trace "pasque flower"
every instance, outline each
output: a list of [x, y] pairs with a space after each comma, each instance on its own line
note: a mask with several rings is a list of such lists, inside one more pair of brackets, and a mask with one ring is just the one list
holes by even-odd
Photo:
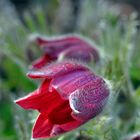
[[99, 54], [96, 48], [83, 38], [77, 35], [66, 35], [68, 36], [50, 38], [46, 38], [39, 36], [33, 37], [31, 40], [37, 44], [41, 49], [44, 53], [44, 55], [32, 63], [32, 66], [35, 68], [40, 68], [45, 65], [51, 62], [51, 61], [58, 60], [62, 60], [63, 58], [81, 60], [79, 61], [85, 62], [89, 62], [93, 61], [95, 62], [99, 61]]
[[68, 61], [64, 61], [66, 62], [53, 63], [39, 69], [34, 69], [28, 73], [28, 77], [33, 78], [42, 78], [43, 81], [39, 88], [34, 91], [28, 95], [20, 99], [16, 100], [16, 103], [25, 109], [31, 109], [38, 110], [40, 113], [34, 125], [33, 130], [33, 138], [46, 138], [56, 136], [62, 134], [78, 127], [94, 117], [100, 113], [105, 105], [109, 95], [109, 88], [103, 78], [95, 74], [88, 68], [83, 65], [76, 62]]
[[131, 140], [140, 140], [140, 135], [136, 136], [130, 139]]
[[132, 136], [125, 139], [126, 140], [140, 140], [140, 133], [139, 133], [132, 135]]

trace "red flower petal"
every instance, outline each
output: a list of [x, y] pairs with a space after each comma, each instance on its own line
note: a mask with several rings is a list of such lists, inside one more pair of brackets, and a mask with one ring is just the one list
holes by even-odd
[[67, 132], [71, 130], [79, 127], [82, 123], [83, 122], [75, 120], [61, 125], [58, 127], [62, 128], [65, 132]]
[[[66, 101], [62, 99], [58, 93], [54, 90], [50, 93], [48, 90], [49, 86], [49, 81], [47, 80], [45, 80], [39, 89], [35, 91], [34, 92], [29, 94], [29, 95], [19, 99], [15, 101], [16, 103], [25, 109], [36, 109], [41, 112], [45, 111], [47, 115], [48, 114], [51, 112], [51, 111], [60, 106]], [[68, 100], [67, 103], [68, 105]], [[51, 105], [51, 109], [50, 107]]]
[[52, 57], [51, 59], [48, 55], [45, 55], [41, 57], [33, 62], [32, 65], [33, 68], [40, 68], [44, 66], [50, 62], [52, 61]]
[[68, 61], [70, 62], [65, 62], [54, 64], [54, 63], [42, 68], [38, 70], [34, 70], [30, 71], [27, 75], [29, 76], [27, 77], [34, 78], [52, 78], [63, 75], [70, 72], [77, 70], [86, 70], [87, 68], [79, 64], [75, 63]]
[[56, 136], [69, 131], [78, 127], [82, 124], [82, 122], [74, 120], [71, 121], [67, 123], [62, 124], [58, 125], [60, 124], [52, 124], [52, 123], [45, 114], [40, 114], [37, 119], [35, 124], [34, 124], [32, 137], [35, 138], [46, 138]]
[[69, 101], [67, 100], [63, 102], [53, 109], [48, 115], [49, 120], [54, 124], [65, 124], [66, 123], [74, 120], [71, 115], [72, 110], [71, 109], [69, 105]]
[[[45, 55], [51, 58], [52, 61], [57, 60], [57, 59], [60, 60], [63, 58], [67, 58], [79, 60], [86, 62], [89, 62], [93, 60], [96, 62], [99, 60], [99, 56], [98, 51], [95, 47], [83, 38], [80, 37], [76, 35], [70, 35], [61, 37], [48, 38], [44, 38], [39, 36], [34, 38], [33, 40], [42, 48]], [[40, 63], [39, 62], [39, 67], [44, 66], [44, 62], [42, 61], [41, 60], [42, 64]], [[38, 66], [34, 66], [34, 68], [38, 68]]]
[[102, 111], [103, 107], [105, 104], [109, 94], [109, 90], [103, 79], [99, 77], [98, 76], [95, 80], [90, 82], [85, 85], [84, 85], [75, 91], [70, 95], [70, 105], [73, 111], [73, 117], [78, 120], [82, 120], [86, 121], [92, 118], [97, 115]]
[[34, 100], [38, 98], [40, 95], [39, 94], [39, 90], [37, 90], [33, 92], [26, 96], [16, 100], [15, 103], [24, 108], [25, 109], [29, 109], [33, 108], [35, 100], [34, 102]]
[[47, 47], [51, 46], [60, 47], [61, 49], [61, 46], [67, 46], [67, 44], [72, 44], [70, 45], [77, 44], [81, 45], [85, 43], [86, 42], [82, 40], [84, 39], [82, 39], [78, 36], [74, 35], [67, 35], [69, 36], [64, 36], [51, 38], [37, 37], [35, 38], [35, 42], [39, 45], [44, 47], [45, 46], [49, 46]]
[[53, 125], [48, 119], [46, 115], [42, 114], [40, 114], [37, 119], [35, 123], [33, 128], [33, 132], [32, 137], [35, 138], [43, 138], [50, 137], [50, 134], [53, 127]]
[[56, 136], [64, 133], [70, 131], [79, 127], [82, 123], [82, 122], [74, 120], [74, 121], [69, 122], [64, 124], [58, 125], [54, 125], [52, 130], [50, 136]]
[[63, 37], [61, 38], [57, 37], [53, 39], [51, 38], [43, 39], [45, 38], [39, 37], [35, 38], [35, 42], [37, 42], [37, 44], [41, 47], [42, 47], [43, 50], [45, 54], [52, 57], [53, 58], [57, 59], [60, 53], [69, 48], [73, 47], [77, 47], [78, 43], [80, 45], [82, 40], [81, 40], [77, 37], [69, 36], [67, 37]]
[[[54, 94], [50, 94], [48, 90], [50, 82], [51, 81], [45, 80], [42, 84], [40, 88], [39, 88], [35, 91], [26, 96], [15, 101], [16, 103], [25, 109], [36, 109], [41, 110], [46, 107], [48, 107], [43, 105], [46, 104], [49, 99], [50, 96]], [[46, 92], [43, 92], [44, 91]]]

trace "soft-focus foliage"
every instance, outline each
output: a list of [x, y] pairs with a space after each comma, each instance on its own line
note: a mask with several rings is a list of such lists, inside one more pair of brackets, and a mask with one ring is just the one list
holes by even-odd
[[32, 112], [33, 111], [27, 112], [22, 110], [13, 103], [13, 100], [23, 96], [37, 87], [37, 83], [31, 80], [27, 79], [25, 75], [31, 62], [41, 54], [38, 50], [34, 49], [28, 41], [28, 37], [33, 33], [43, 34], [50, 37], [50, 36], [59, 35], [65, 33], [77, 33], [90, 39], [90, 41], [96, 45], [101, 53], [101, 59], [100, 64], [96, 65], [92, 63], [88, 64], [96, 73], [110, 80], [112, 91], [108, 104], [102, 114], [74, 132], [68, 133], [57, 138], [52, 138], [52, 140], [58, 139], [59, 140], [75, 140], [79, 139], [104, 140], [122, 140], [128, 137], [128, 135], [134, 134], [140, 131], [140, 59], [139, 55], [140, 49], [140, 35], [138, 21], [136, 20], [137, 14], [131, 12], [131, 14], [127, 15], [114, 5], [108, 3], [102, 0], [86, 0], [81, 2], [79, 12], [75, 18], [72, 11], [72, 6], [69, 0], [61, 1], [53, 0], [55, 1], [47, 1], [46, 5], [37, 5], [32, 6], [23, 13], [24, 22], [22, 24], [13, 8], [5, 0], [1, 0], [0, 3], [0, 140], [29, 140], [31, 137], [31, 127], [33, 124], [38, 113]]

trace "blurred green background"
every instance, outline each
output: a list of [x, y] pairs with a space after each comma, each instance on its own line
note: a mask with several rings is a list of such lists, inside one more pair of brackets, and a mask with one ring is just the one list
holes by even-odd
[[110, 99], [107, 106], [101, 114], [82, 127], [69, 133], [53, 139], [64, 140], [122, 140], [134, 133], [140, 132], [140, 54], [140, 31], [139, 18], [140, 4], [139, 0], [132, 1], [132, 0], [117, 1], [93, 0], [23, 0], [0, 0], [0, 140], [31, 140], [31, 129], [36, 117], [38, 113], [24, 110], [15, 105], [14, 100], [27, 94], [37, 87], [38, 83], [27, 78], [26, 75], [29, 66], [34, 59], [41, 55], [37, 50], [34, 44], [32, 44], [29, 40], [30, 35], [35, 34], [39, 34], [49, 36], [61, 35], [71, 33], [76, 33], [90, 39], [98, 48], [101, 54], [101, 63], [97, 66], [93, 64], [87, 64], [96, 72], [110, 81], [112, 88]]

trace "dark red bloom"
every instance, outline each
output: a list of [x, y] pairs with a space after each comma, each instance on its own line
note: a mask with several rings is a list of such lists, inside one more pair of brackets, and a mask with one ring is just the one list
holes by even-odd
[[133, 134], [130, 138], [124, 139], [127, 140], [140, 140], [140, 134], [139, 133], [134, 135]]
[[33, 42], [37, 42], [35, 43], [42, 49], [44, 53], [43, 57], [40, 58], [34, 62], [33, 62], [32, 66], [35, 68], [40, 68], [45, 65], [52, 61], [57, 60], [59, 60], [65, 58], [70, 59], [74, 59], [79, 60], [83, 62], [90, 62], [92, 61], [97, 62], [99, 59], [99, 55], [97, 49], [87, 41], [84, 39], [78, 36], [75, 35], [59, 37], [51, 38], [44, 38], [40, 36], [32, 38]]
[[140, 140], [140, 135], [138, 136], [136, 136], [130, 140]]
[[43, 78], [44, 80], [40, 87], [36, 90], [27, 96], [20, 99], [16, 100], [16, 103], [25, 109], [37, 109], [40, 113], [35, 124], [33, 128], [33, 138], [42, 138], [56, 136], [63, 133], [67, 132], [78, 127], [94, 117], [100, 113], [106, 103], [107, 99], [109, 95], [109, 89], [105, 81], [100, 77], [96, 75], [88, 68], [82, 65], [75, 62], [65, 61], [67, 62], [54, 63], [40, 69], [31, 71], [27, 74], [31, 78]]

